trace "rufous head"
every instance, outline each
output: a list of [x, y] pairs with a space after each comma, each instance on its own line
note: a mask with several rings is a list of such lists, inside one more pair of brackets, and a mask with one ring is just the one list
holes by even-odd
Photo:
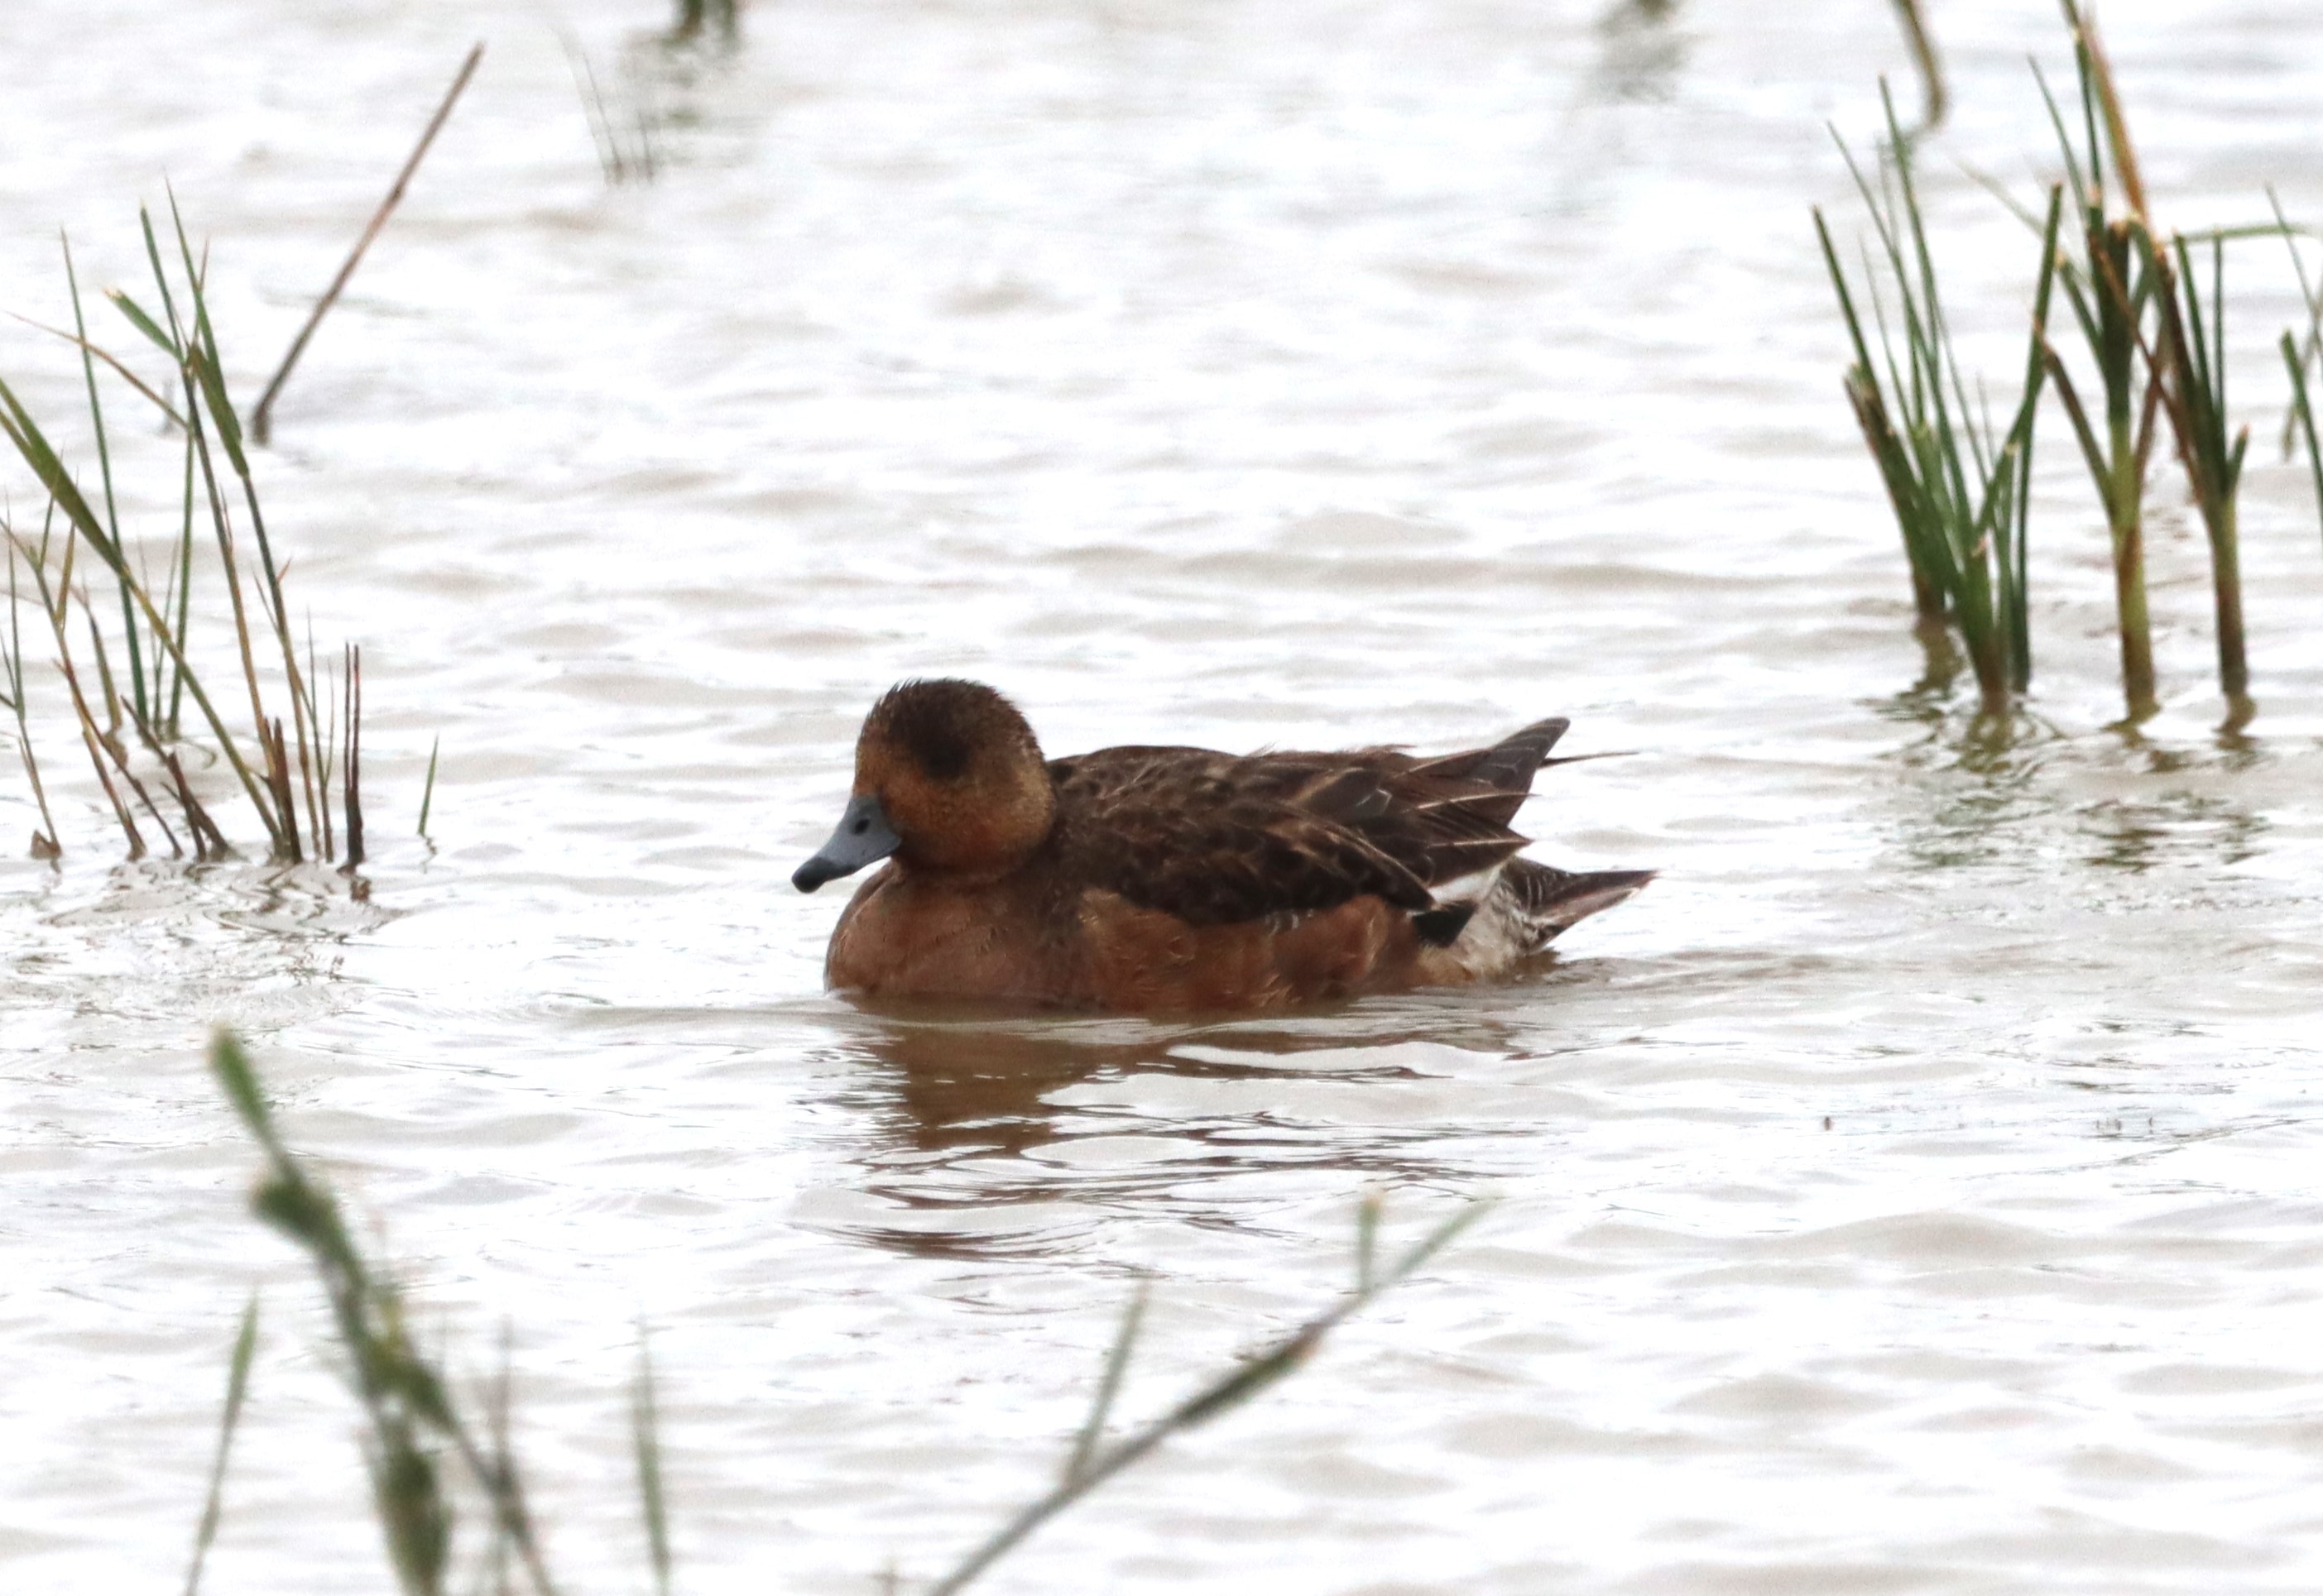
[[794, 874], [794, 884], [805, 892], [892, 854], [911, 871], [964, 877], [999, 876], [1020, 866], [1048, 836], [1056, 812], [1054, 789], [1033, 731], [1013, 703], [990, 687], [960, 679], [906, 680], [875, 703], [858, 739], [855, 784], [849, 803], [830, 842]]

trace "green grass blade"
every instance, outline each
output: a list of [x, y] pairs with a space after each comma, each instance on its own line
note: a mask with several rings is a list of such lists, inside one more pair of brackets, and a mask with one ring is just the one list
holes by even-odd
[[2306, 363], [2293, 335], [2287, 331], [2282, 336], [2280, 346], [2292, 386], [2291, 415], [2304, 439], [2317, 498], [2318, 516], [2323, 516], [2323, 445], [2319, 445], [2307, 381]]
[[1379, 1280], [1373, 1295], [1407, 1280], [1490, 1212], [1495, 1205], [1487, 1197], [1468, 1202], [1408, 1250]]
[[418, 834], [424, 838], [427, 837], [427, 828], [440, 750], [440, 733], [431, 745], [431, 749], [417, 829]]
[[2224, 306], [2224, 239], [2214, 236], [2212, 240], [2212, 314], [2210, 321], [2213, 361], [2211, 388], [2216, 397], [2216, 408], [2222, 422], [2227, 412], [2227, 378], [2226, 362], [2226, 318]]
[[2055, 387], [2060, 403], [2064, 409], [2083, 453], [2085, 464], [2095, 481], [2105, 482], [2110, 468], [2105, 451], [2097, 437], [2070, 378], [2052, 347], [2045, 352], [2049, 380]]
[[1046, 1521], [1087, 1495], [1104, 1481], [1152, 1452], [1171, 1435], [1198, 1425], [1253, 1397], [1302, 1366], [1327, 1335], [1388, 1287], [1402, 1280], [1473, 1223], [1488, 1205], [1473, 1202], [1428, 1235], [1381, 1277], [1373, 1291], [1345, 1293], [1334, 1307], [1303, 1323], [1280, 1340], [1243, 1359], [1148, 1425], [1110, 1446], [1099, 1448], [1083, 1466], [1008, 1521], [932, 1587], [927, 1596], [955, 1596]]
[[1134, 1352], [1147, 1305], [1149, 1286], [1142, 1280], [1129, 1303], [1103, 1366], [1098, 1389], [1061, 1472], [1061, 1483], [1070, 1486], [1085, 1472], [1090, 1460], [1096, 1454]]
[[1867, 371], [1871, 371], [1871, 360], [1859, 320], [1824, 218], [1820, 206], [1810, 208], [1820, 245], [1856, 354], [1858, 365]]
[[2093, 212], [2101, 216], [2104, 203], [2101, 170], [2088, 175], [2065, 128], [2063, 115], [2037, 59], [2030, 62], [2032, 69], [2063, 159], [2067, 179], [2071, 191], [2077, 214], [2087, 216]]
[[[85, 316], [68, 239], [60, 231], [60, 245], [73, 311], [77, 340], [80, 345], [86, 386], [99, 464], [108, 529], [115, 547], [121, 546], [113, 471], [101, 399], [95, 375], [95, 361], [89, 348]], [[116, 573], [124, 623], [125, 646], [135, 708], [140, 720], [148, 715], [143, 669], [137, 619], [125, 576]]]
[[228, 1385], [205, 1505], [199, 1522], [184, 1596], [197, 1596], [207, 1555], [215, 1540], [221, 1521], [223, 1492], [233, 1443], [246, 1393], [259, 1325], [259, 1298], [253, 1292], [243, 1316], [231, 1360]]
[[161, 340], [181, 367], [188, 349], [184, 330], [162, 262], [148, 208], [141, 205], [139, 213], [142, 234], [149, 263], [163, 308], [169, 336]]
[[657, 1596], [668, 1596], [671, 1587], [672, 1563], [654, 1371], [647, 1334], [642, 1324], [639, 1328], [638, 1362], [631, 1399], [632, 1444], [642, 1512]]
[[156, 322], [123, 290], [116, 289], [105, 289], [107, 298], [133, 326], [170, 357], [174, 366], [182, 363], [183, 353], [170, 335], [163, 331]]

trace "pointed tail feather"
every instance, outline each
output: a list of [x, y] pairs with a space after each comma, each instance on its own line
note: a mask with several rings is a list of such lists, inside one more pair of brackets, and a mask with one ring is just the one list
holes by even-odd
[[1556, 717], [1539, 721], [1523, 729], [1490, 748], [1470, 773], [1471, 778], [1497, 787], [1529, 791], [1532, 779], [1569, 725], [1567, 718]]
[[1406, 774], [1449, 779], [1464, 784], [1445, 799], [1497, 828], [1508, 827], [1529, 794], [1534, 776], [1570, 723], [1560, 716], [1537, 722], [1487, 748], [1459, 752], [1420, 762]]
[[1504, 877], [1514, 894], [1519, 913], [1543, 944], [1583, 919], [1624, 901], [1653, 880], [1657, 873], [1650, 870], [1626, 870], [1576, 873], [1563, 871], [1528, 859], [1511, 863]]
[[1566, 718], [1554, 717], [1527, 726], [1499, 743], [1483, 748], [1473, 748], [1419, 761], [1412, 766], [1412, 773], [1470, 779], [1495, 786], [1529, 788], [1531, 777], [1571, 723]]

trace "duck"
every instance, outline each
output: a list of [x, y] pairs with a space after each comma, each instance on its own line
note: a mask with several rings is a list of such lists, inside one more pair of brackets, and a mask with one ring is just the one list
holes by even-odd
[[1144, 1015], [1266, 1012], [1422, 987], [1463, 986], [1514, 977], [1577, 922], [1625, 900], [1655, 878], [1652, 870], [1566, 871], [1518, 855], [1529, 840], [1510, 825], [1541, 771], [1569, 721], [1540, 720], [1487, 747], [1424, 757], [1388, 745], [1339, 752], [1262, 751], [1241, 756], [1193, 747], [1120, 746], [1051, 760], [1016, 705], [985, 683], [948, 678], [904, 680], [874, 702], [857, 739], [853, 788], [833, 835], [792, 877], [803, 894], [877, 864], [841, 912], [829, 940], [824, 972], [831, 989], [859, 999], [990, 999], [1031, 1006]]

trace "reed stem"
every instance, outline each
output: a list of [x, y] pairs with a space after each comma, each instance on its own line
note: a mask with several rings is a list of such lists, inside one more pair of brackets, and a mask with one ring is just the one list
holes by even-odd
[[2237, 498], [2229, 497], [2221, 508], [2212, 531], [2214, 591], [2221, 686], [2235, 712], [2247, 719], [2249, 683], [2239, 566]]
[[57, 667], [67, 685], [84, 743], [101, 788], [126, 839], [131, 859], [142, 858], [148, 850], [128, 803], [121, 797], [106, 765], [109, 749], [83, 691], [72, 655], [68, 620], [74, 539], [69, 527], [62, 567], [52, 590], [44, 561], [33, 560], [32, 569], [44, 616], [48, 619], [58, 652]]
[[428, 838], [427, 829], [440, 749], [440, 733], [432, 744], [417, 827], [417, 833], [425, 839]]
[[324, 316], [335, 303], [369, 248], [399, 203], [413, 176], [478, 67], [486, 46], [479, 41], [469, 52], [416, 145], [342, 266], [308, 316], [265, 389], [252, 415], [252, 435], [262, 447], [270, 443], [272, 406]]
[[360, 646], [349, 645], [345, 652], [344, 685], [344, 809], [346, 848], [344, 867], [350, 874], [365, 860], [363, 818], [361, 799], [361, 727], [363, 709], [362, 660]]
[[1893, 0], [1923, 83], [1924, 99], [1922, 132], [1940, 126], [1948, 113], [1950, 99], [1944, 70], [1923, 11], [1922, 0]]
[[53, 860], [60, 857], [60, 844], [49, 805], [30, 731], [23, 674], [17, 568], [20, 557], [19, 540], [12, 528], [0, 522], [0, 536], [5, 536], [9, 563], [10, 631], [5, 663], [7, 690], [1, 697], [16, 720], [19, 753], [41, 816], [41, 829], [35, 830], [30, 851], [34, 858]]

